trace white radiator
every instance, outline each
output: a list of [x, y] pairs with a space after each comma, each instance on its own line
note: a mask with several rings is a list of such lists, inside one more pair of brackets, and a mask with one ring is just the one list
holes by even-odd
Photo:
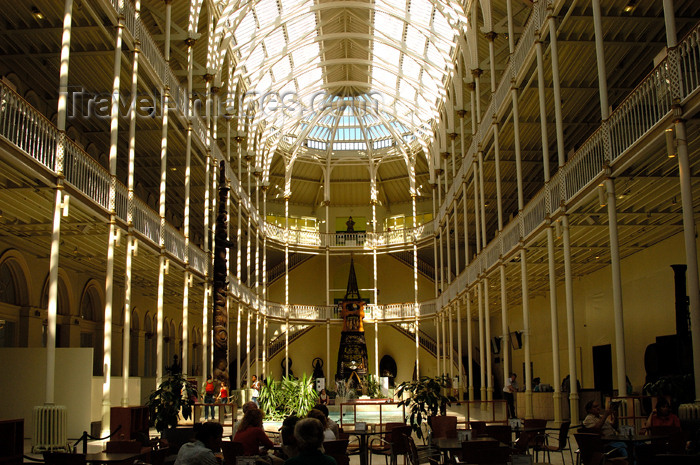
[[688, 404], [680, 404], [678, 411], [678, 415], [681, 420], [696, 420], [700, 419], [700, 404], [686, 403]]
[[34, 432], [32, 439], [32, 452], [36, 454], [45, 451], [70, 450], [67, 440], [67, 410], [65, 406], [51, 405], [34, 406], [33, 416]]

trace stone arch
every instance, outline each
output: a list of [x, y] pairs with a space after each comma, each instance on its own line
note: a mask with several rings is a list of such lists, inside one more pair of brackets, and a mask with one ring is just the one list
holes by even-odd
[[[67, 273], [63, 269], [59, 268], [58, 273], [58, 285], [57, 308], [57, 314], [59, 315], [74, 316], [73, 309], [73, 302], [74, 300], [71, 288], [68, 284], [70, 280]], [[44, 309], [48, 309], [49, 276], [47, 276], [44, 283], [42, 294], [40, 307]]]
[[8, 249], [0, 257], [0, 301], [8, 304], [20, 306], [26, 306], [30, 304], [30, 286], [29, 279], [30, 275], [29, 268], [22, 254], [14, 249]]
[[44, 106], [44, 102], [36, 92], [32, 88], [24, 94], [23, 98], [34, 108], [38, 110], [43, 113]]
[[80, 302], [79, 315], [82, 319], [90, 321], [102, 321], [102, 309], [104, 306], [104, 293], [102, 287], [98, 285], [96, 280], [90, 279], [86, 284], [83, 290]]
[[3, 79], [8, 86], [15, 91], [19, 93], [18, 89], [19, 89], [23, 81], [15, 72], [11, 72], [3, 76]]
[[83, 146], [80, 131], [73, 126], [71, 126], [67, 128], [66, 133], [69, 139], [73, 140], [82, 150]]

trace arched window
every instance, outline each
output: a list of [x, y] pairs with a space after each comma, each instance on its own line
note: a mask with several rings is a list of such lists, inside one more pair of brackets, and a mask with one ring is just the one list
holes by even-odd
[[18, 295], [16, 280], [12, 269], [11, 268], [9, 261], [4, 261], [0, 266], [0, 302], [2, 302], [14, 305], [21, 305], [18, 301]]
[[130, 343], [129, 364], [129, 376], [139, 376], [139, 368], [138, 364], [141, 359], [139, 352], [139, 343], [140, 323], [138, 313], [134, 310], [131, 317]]
[[90, 285], [84, 292], [80, 308], [80, 317], [85, 320], [92, 321], [99, 321], [98, 315], [100, 315], [102, 306], [100, 296], [98, 291], [94, 285]]
[[147, 313], [144, 321], [145, 341], [144, 376], [151, 377], [156, 376], [156, 335], [155, 333], [156, 323], [151, 315]]

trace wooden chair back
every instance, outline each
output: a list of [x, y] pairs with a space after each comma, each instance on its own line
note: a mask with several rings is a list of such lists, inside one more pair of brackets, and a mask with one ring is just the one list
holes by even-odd
[[243, 444], [239, 442], [231, 441], [221, 441], [221, 448], [224, 458], [224, 465], [236, 465], [236, 461], [238, 456], [244, 456], [244, 451]]
[[581, 463], [583, 465], [599, 465], [604, 461], [603, 446], [603, 442], [599, 434], [591, 433], [575, 433], [574, 436], [579, 447]]
[[431, 417], [431, 423], [432, 437], [433, 439], [442, 438], [457, 438], [457, 416], [447, 416], [441, 415]]
[[479, 437], [483, 437], [487, 435], [486, 430], [486, 426], [487, 426], [485, 421], [469, 421], [469, 427], [472, 431], [472, 437], [474, 438]]
[[512, 433], [511, 429], [509, 425], [488, 425], [485, 429], [485, 433], [487, 437], [493, 438], [502, 443], [506, 445], [510, 445], [512, 441]]
[[342, 440], [324, 441], [323, 443], [323, 447], [325, 454], [330, 456], [334, 458], [338, 465], [349, 465], [349, 457], [347, 453], [348, 439], [340, 439]]

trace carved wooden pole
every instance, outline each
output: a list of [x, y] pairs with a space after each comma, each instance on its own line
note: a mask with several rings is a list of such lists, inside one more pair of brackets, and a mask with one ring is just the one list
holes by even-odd
[[216, 220], [215, 250], [213, 278], [214, 295], [213, 304], [213, 340], [214, 344], [213, 353], [214, 378], [229, 385], [228, 364], [228, 339], [227, 326], [228, 316], [226, 303], [228, 290], [228, 273], [226, 255], [226, 251], [230, 244], [228, 238], [227, 228], [228, 218], [226, 210], [228, 199], [229, 188], [226, 184], [226, 169], [225, 161], [220, 161], [219, 187], [218, 191], [219, 195], [218, 212]]

